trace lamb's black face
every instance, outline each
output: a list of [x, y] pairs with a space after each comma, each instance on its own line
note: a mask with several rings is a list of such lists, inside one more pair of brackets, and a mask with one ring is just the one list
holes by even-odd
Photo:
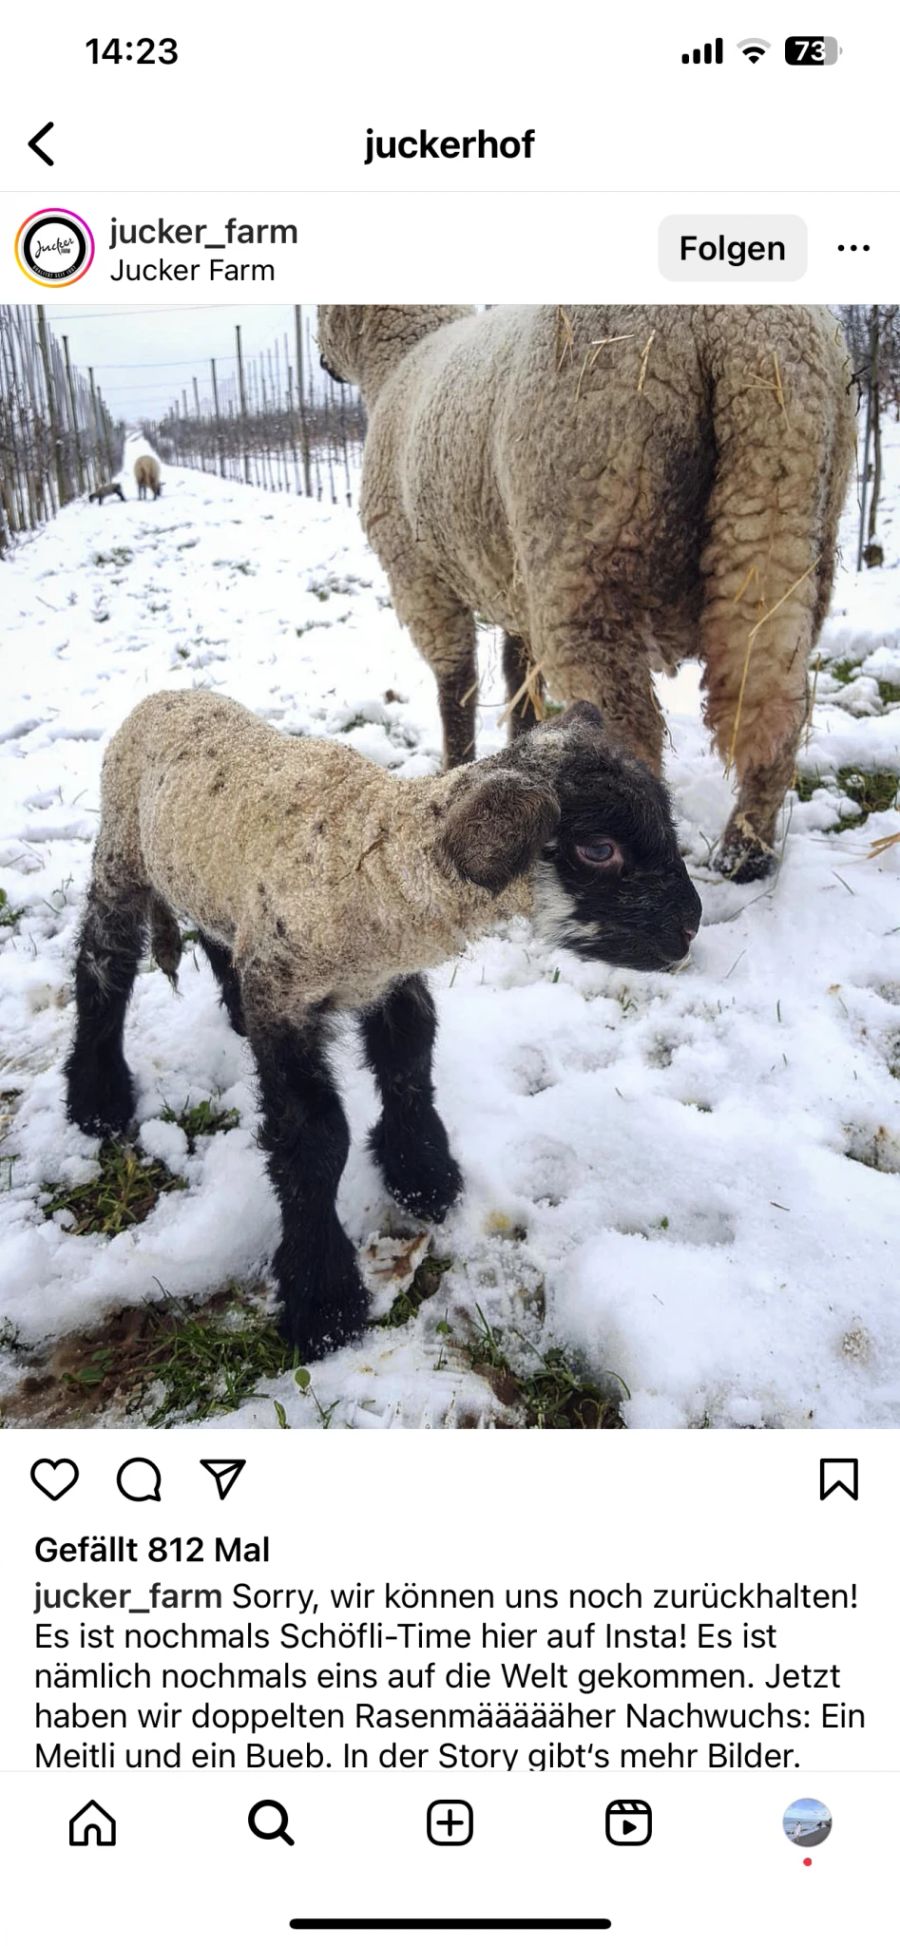
[[660, 970], [683, 961], [700, 924], [702, 905], [679, 854], [666, 791], [641, 762], [612, 752], [601, 734], [588, 722], [571, 741], [571, 754], [555, 781], [561, 808], [560, 824], [535, 873], [535, 918], [555, 941], [583, 957], [641, 970]]

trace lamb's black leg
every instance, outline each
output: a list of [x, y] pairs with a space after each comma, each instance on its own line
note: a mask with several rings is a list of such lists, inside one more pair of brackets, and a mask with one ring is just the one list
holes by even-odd
[[384, 1109], [369, 1138], [370, 1149], [394, 1198], [416, 1216], [435, 1223], [441, 1221], [461, 1191], [464, 1179], [451, 1153], [446, 1132], [433, 1102], [432, 1057], [436, 1026], [436, 1012], [427, 984], [420, 976], [413, 976], [398, 983], [378, 1006], [367, 1011], [361, 1018], [366, 1058], [375, 1075]]
[[122, 1051], [124, 1019], [146, 933], [146, 896], [134, 889], [116, 898], [91, 888], [79, 944], [75, 975], [76, 1035], [66, 1066], [68, 1114], [87, 1133], [105, 1135], [124, 1131], [134, 1111], [133, 1082]]
[[512, 704], [514, 697], [520, 697], [509, 713], [509, 735], [511, 739], [533, 728], [539, 720], [534, 699], [543, 696], [543, 678], [538, 674], [534, 675], [529, 691], [524, 695], [519, 694], [528, 677], [530, 662], [527, 646], [521, 637], [505, 634], [503, 639], [502, 662], [508, 703]]
[[354, 1249], [336, 1217], [335, 1198], [349, 1149], [349, 1128], [327, 1061], [322, 1015], [313, 1013], [300, 1025], [269, 1016], [244, 986], [249, 1037], [258, 1067], [263, 1115], [261, 1141], [268, 1154], [269, 1173], [281, 1207], [282, 1237], [273, 1264], [282, 1307], [281, 1334], [304, 1360], [323, 1356], [361, 1334], [366, 1324], [368, 1297], [357, 1267]]
[[247, 1033], [239, 978], [235, 970], [232, 955], [228, 948], [200, 930], [199, 935], [200, 941], [220, 988], [223, 1003], [234, 1031], [245, 1038]]

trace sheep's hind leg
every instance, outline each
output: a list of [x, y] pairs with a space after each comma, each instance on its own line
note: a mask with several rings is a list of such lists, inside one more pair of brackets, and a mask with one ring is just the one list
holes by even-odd
[[740, 777], [738, 800], [712, 861], [714, 868], [724, 876], [738, 883], [752, 882], [771, 873], [776, 865], [778, 818], [795, 774], [799, 733], [796, 738], [791, 736], [772, 762], [766, 765], [748, 766]]
[[408, 588], [397, 608], [400, 619], [408, 623], [415, 645], [431, 668], [437, 681], [446, 768], [450, 769], [472, 761], [476, 752], [476, 712], [478, 683], [474, 613], [440, 584], [429, 581]]
[[134, 1113], [134, 1084], [123, 1054], [124, 1019], [146, 933], [147, 904], [145, 891], [136, 888], [113, 897], [92, 885], [80, 938], [75, 972], [76, 1034], [65, 1068], [69, 1118], [89, 1134], [104, 1135], [122, 1133]]
[[[535, 727], [541, 717], [535, 703], [542, 702], [544, 691], [543, 679], [531, 662], [527, 645], [521, 637], [505, 634], [503, 639], [502, 662], [507, 695], [509, 735], [511, 740]], [[527, 681], [529, 687], [524, 695], [520, 694]], [[533, 671], [529, 681], [529, 670]]]
[[363, 1014], [361, 1022], [366, 1058], [375, 1075], [383, 1105], [381, 1116], [369, 1135], [369, 1146], [390, 1192], [399, 1203], [417, 1217], [430, 1222], [441, 1221], [462, 1190], [463, 1177], [451, 1153], [445, 1128], [433, 1104], [432, 1064], [437, 1017], [427, 983], [417, 975], [399, 982], [380, 1004]]
[[228, 948], [200, 930], [199, 939], [220, 988], [222, 1001], [233, 1029], [239, 1036], [246, 1037], [247, 1032], [239, 979], [234, 967], [233, 957]]
[[322, 1357], [363, 1333], [369, 1298], [358, 1270], [354, 1249], [336, 1216], [335, 1199], [349, 1149], [349, 1129], [327, 1059], [322, 1014], [313, 1012], [297, 1023], [273, 1016], [266, 1008], [264, 993], [257, 997], [245, 977], [243, 991], [249, 1037], [258, 1068], [263, 1116], [261, 1142], [268, 1155], [268, 1170], [280, 1204], [283, 1234], [274, 1261], [274, 1272], [282, 1308], [281, 1333], [304, 1360]]
[[615, 624], [594, 618], [587, 624], [581, 621], [547, 621], [535, 632], [532, 647], [536, 662], [545, 670], [551, 690], [568, 704], [587, 700], [601, 709], [609, 736], [630, 754], [642, 760], [656, 776], [661, 775], [665, 722], [656, 694], [649, 662], [644, 651], [624, 638]]

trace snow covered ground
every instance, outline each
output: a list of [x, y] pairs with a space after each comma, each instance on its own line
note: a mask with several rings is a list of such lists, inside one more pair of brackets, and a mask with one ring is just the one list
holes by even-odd
[[[430, 1246], [451, 1268], [408, 1324], [379, 1330], [313, 1370], [313, 1390], [336, 1426], [454, 1425], [504, 1416], [485, 1374], [458, 1348], [481, 1316], [523, 1360], [560, 1345], [590, 1374], [617, 1373], [630, 1394], [621, 1411], [628, 1426], [888, 1426], [900, 1421], [900, 846], [869, 858], [871, 842], [900, 828], [896, 809], [881, 809], [858, 828], [836, 828], [857, 806], [836, 773], [900, 769], [900, 436], [890, 429], [884, 568], [856, 576], [851, 508], [803, 768], [805, 802], [790, 797], [780, 874], [764, 887], [720, 883], [706, 865], [731, 795], [699, 719], [695, 669], [662, 686], [674, 743], [667, 763], [683, 842], [704, 901], [704, 922], [688, 968], [676, 976], [624, 973], [545, 951], [518, 921], [439, 971], [438, 1097], [467, 1180], [466, 1195]], [[82, 1182], [94, 1172], [97, 1145], [65, 1124], [60, 1071], [72, 1027], [71, 962], [97, 816], [100, 760], [107, 737], [140, 698], [157, 688], [212, 685], [286, 729], [336, 736], [406, 777], [437, 767], [440, 743], [434, 680], [397, 624], [354, 513], [167, 467], [160, 502], [73, 506], [0, 567], [0, 921], [0, 990], [0, 1387], [14, 1385], [23, 1356], [124, 1306], [260, 1286], [277, 1237], [277, 1212], [258, 1147], [251, 1058], [228, 1026], [203, 957], [186, 952], [178, 999], [148, 960], [138, 979], [125, 1039], [139, 1088], [140, 1150], [163, 1159], [187, 1184], [161, 1197], [144, 1222], [113, 1237], [72, 1234], [65, 1214], [46, 1215], [43, 1185]], [[398, 1227], [362, 1142], [376, 1104], [349, 1030], [338, 1057], [355, 1139], [339, 1198], [343, 1222], [359, 1243]], [[318, 1408], [288, 1375], [258, 1385], [231, 1423], [316, 1425]], [[480, 753], [502, 741], [498, 640], [483, 634]], [[238, 1112], [237, 1125], [189, 1144], [161, 1111], [205, 1100]]]

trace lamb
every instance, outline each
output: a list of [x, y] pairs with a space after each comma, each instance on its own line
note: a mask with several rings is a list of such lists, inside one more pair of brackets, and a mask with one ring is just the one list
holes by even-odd
[[89, 494], [89, 499], [91, 503], [103, 504], [107, 498], [115, 496], [121, 501], [125, 502], [125, 495], [119, 482], [109, 481], [100, 485]]
[[138, 488], [138, 497], [143, 500], [148, 492], [152, 492], [154, 498], [158, 498], [162, 492], [159, 464], [154, 455], [143, 454], [134, 463], [134, 474]]
[[475, 611], [505, 630], [503, 662], [513, 736], [539, 716], [544, 681], [560, 699], [590, 698], [604, 710], [608, 728], [657, 773], [661, 769], [664, 729], [650, 674], [699, 655], [703, 668], [706, 718], [721, 756], [737, 775], [738, 799], [717, 855], [718, 868], [739, 881], [763, 876], [773, 867], [776, 824], [808, 709], [808, 666], [831, 594], [838, 523], [854, 452], [854, 413], [846, 352], [833, 315], [805, 307], [499, 307], [477, 315], [470, 307], [322, 307], [318, 310], [321, 360], [333, 377], [360, 385], [369, 416], [361, 499], [362, 524], [389, 577], [395, 609], [437, 677], [447, 765], [459, 765], [474, 754], [476, 698]]
[[103, 766], [101, 820], [75, 970], [77, 1028], [66, 1067], [68, 1114], [84, 1131], [103, 1136], [125, 1130], [134, 1111], [134, 1086], [123, 1054], [123, 1022], [148, 924], [157, 961], [175, 982], [182, 945], [176, 913], [190, 915], [213, 970], [233, 1029], [249, 1037], [259, 1076], [263, 1143], [281, 1211], [282, 1235], [274, 1265], [285, 1338], [307, 1359], [354, 1338], [364, 1326], [368, 1302], [352, 1246], [335, 1213], [335, 1197], [349, 1149], [348, 1126], [328, 1063], [328, 1032], [339, 1012], [355, 1012], [383, 1105], [369, 1143], [393, 1198], [424, 1222], [440, 1222], [460, 1192], [463, 1180], [434, 1104], [431, 1067], [437, 1015], [423, 974], [502, 919], [528, 913], [555, 944], [616, 965], [661, 970], [683, 961], [700, 921], [701, 905], [679, 853], [665, 789], [642, 764], [614, 747], [595, 708], [585, 702], [521, 737], [506, 753], [436, 777], [401, 780], [335, 740], [284, 736], [232, 701], [205, 691], [159, 693], [140, 703], [110, 742]]

